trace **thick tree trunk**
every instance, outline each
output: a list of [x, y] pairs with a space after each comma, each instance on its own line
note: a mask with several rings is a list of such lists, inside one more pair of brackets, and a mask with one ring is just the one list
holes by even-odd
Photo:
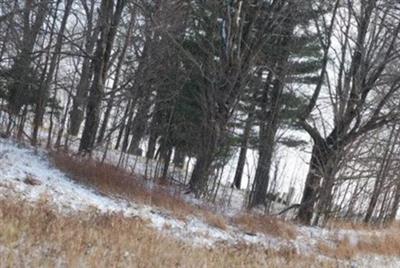
[[98, 40], [96, 49], [95, 58], [93, 59], [94, 67], [94, 77], [89, 96], [86, 114], [86, 121], [79, 149], [79, 151], [91, 153], [94, 147], [96, 135], [100, 123], [101, 103], [104, 92], [104, 87], [107, 74], [107, 67], [110, 57], [116, 31], [122, 12], [124, 6], [126, 2], [125, 0], [119, 0], [117, 1], [115, 13], [113, 15], [113, 1], [109, 0], [103, 0], [101, 6], [100, 19], [102, 20], [101, 24], [101, 38]]
[[[91, 65], [91, 61], [92, 57], [84, 57], [81, 69], [81, 73], [79, 82], [76, 89], [76, 93], [73, 99], [73, 103], [70, 115], [69, 125], [68, 132], [69, 135], [77, 136], [79, 132], [82, 123], [84, 119], [84, 111], [90, 86], [90, 84], [93, 74], [93, 69]], [[98, 20], [96, 25], [93, 25], [93, 21], [94, 5], [86, 10], [87, 21], [86, 38], [85, 51], [88, 55], [92, 56], [93, 52], [99, 32], [100, 28], [101, 19]]]
[[103, 12], [101, 12], [103, 21], [102, 24], [102, 37], [98, 41], [95, 56], [93, 60], [94, 68], [94, 77], [92, 86], [91, 86], [87, 105], [86, 110], [86, 121], [82, 135], [80, 144], [79, 151], [84, 152], [91, 152], [93, 148], [96, 135], [100, 119], [101, 107], [101, 102], [103, 97], [103, 93], [105, 81], [105, 77], [103, 76], [106, 65], [104, 54], [105, 54], [106, 39], [108, 30], [107, 29], [108, 22], [107, 21], [107, 10], [112, 10], [112, 6], [109, 0], [103, 0], [102, 4], [103, 8], [102, 7]]
[[90, 68], [90, 64], [89, 57], [86, 57], [83, 62], [80, 80], [77, 87], [77, 92], [75, 96], [74, 96], [72, 109], [70, 115], [70, 121], [68, 130], [68, 134], [75, 136], [79, 134], [80, 127], [84, 119], [84, 105], [86, 102], [88, 89], [89, 89], [90, 82], [92, 75], [92, 69]]
[[[270, 71], [267, 79], [263, 97], [262, 110], [263, 114], [260, 121], [259, 148], [259, 155], [255, 177], [249, 199], [249, 208], [256, 207], [254, 206], [265, 204], [270, 178], [270, 173], [273, 156], [276, 134], [278, 130], [279, 118], [280, 117], [282, 105], [283, 81], [285, 73], [285, 68], [287, 57], [286, 55], [277, 68], [277, 76], [273, 82], [273, 85], [269, 93], [272, 74]], [[270, 106], [268, 111], [268, 102]]]
[[270, 173], [271, 163], [272, 165], [273, 149], [274, 151], [273, 145], [275, 141], [275, 137], [277, 129], [275, 128], [266, 128], [264, 125], [263, 130], [260, 130], [260, 143], [261, 143], [259, 151], [259, 157], [251, 194], [250, 193], [249, 208], [254, 207], [258, 205], [265, 204], [267, 191], [269, 185]]
[[131, 132], [132, 136], [128, 151], [130, 153], [134, 153], [139, 147], [139, 145], [144, 135], [145, 135], [148, 118], [148, 114], [151, 106], [151, 100], [150, 98], [151, 96], [149, 88], [143, 97], [142, 102], [141, 102], [137, 112], [133, 120], [131, 128]]
[[322, 172], [324, 168], [327, 161], [326, 158], [323, 147], [316, 144], [314, 144], [310, 163], [309, 171], [306, 180], [305, 184], [302, 198], [300, 206], [298, 213], [297, 218], [301, 223], [306, 225], [310, 225], [313, 218], [314, 212], [314, 208], [319, 194], [322, 177]]
[[316, 213], [316, 217], [312, 223], [314, 225], [318, 225], [322, 218], [322, 226], [328, 221], [330, 215], [332, 203], [334, 183], [335, 181], [334, 175], [335, 173], [333, 170], [335, 163], [328, 162], [325, 166], [323, 172], [323, 179], [321, 188], [319, 192], [319, 197], [317, 205]]
[[211, 166], [214, 158], [218, 139], [218, 135], [215, 129], [208, 128], [207, 131], [202, 133], [202, 138], [203, 142], [202, 147], [199, 151], [196, 158], [196, 162], [193, 170], [189, 184], [190, 189], [194, 193], [196, 197], [200, 197], [202, 195], [206, 193], [208, 184], [208, 178], [210, 174], [211, 170]]

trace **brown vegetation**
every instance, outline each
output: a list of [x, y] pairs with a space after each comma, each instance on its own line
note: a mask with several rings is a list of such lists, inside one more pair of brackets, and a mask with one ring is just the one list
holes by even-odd
[[2, 246], [0, 250], [0, 262], [2, 267], [53, 267], [57, 266], [78, 267], [213, 267], [333, 267], [332, 263], [319, 261], [311, 257], [303, 257], [296, 254], [290, 249], [283, 249], [275, 251], [241, 245], [230, 247], [220, 246], [212, 250], [194, 247], [162, 235], [148, 227], [139, 219], [128, 219], [118, 215], [101, 215], [94, 211], [88, 213], [65, 216], [58, 215], [44, 202], [33, 207], [21, 202], [17, 203], [1, 200], [0, 205], [0, 242]]
[[296, 227], [291, 224], [283, 221], [271, 216], [267, 216], [251, 214], [242, 214], [238, 216], [233, 219], [234, 223], [245, 229], [245, 231], [253, 233], [261, 233], [268, 234], [273, 236], [280, 237], [287, 239], [295, 239], [297, 235], [295, 228]]
[[338, 259], [353, 259], [358, 256], [373, 255], [393, 257], [399, 256], [400, 252], [400, 235], [397, 229], [394, 233], [372, 233], [367, 235], [361, 235], [356, 241], [352, 241], [348, 236], [341, 238], [335, 238], [333, 242], [334, 246], [328, 244], [321, 241], [318, 245], [319, 252], [326, 256]]
[[203, 206], [196, 206], [189, 204], [181, 198], [179, 189], [171, 191], [172, 187], [162, 187], [167, 184], [164, 182], [154, 184], [151, 189], [146, 186], [144, 180], [122, 169], [106, 163], [100, 163], [94, 160], [75, 157], [59, 152], [53, 152], [51, 155], [57, 168], [67, 173], [75, 180], [88, 186], [93, 187], [102, 194], [114, 196], [143, 203], [165, 209], [171, 212], [176, 217], [180, 219], [185, 220], [188, 215], [195, 215], [201, 217], [212, 226], [225, 230], [229, 223], [238, 226], [246, 232], [251, 233], [261, 233], [291, 239], [296, 238], [296, 232], [294, 226], [290, 224], [271, 216], [267, 216], [255, 215], [246, 213], [230, 219], [216, 213], [210, 208]]
[[[202, 218], [210, 225], [224, 230], [228, 229], [228, 223], [237, 226], [245, 232], [252, 234], [261, 233], [290, 240], [296, 239], [297, 235], [296, 226], [275, 217], [245, 213], [229, 219], [215, 213], [210, 209], [204, 206], [197, 206], [189, 204], [182, 199], [179, 191], [171, 191], [173, 185], [164, 187], [165, 183], [155, 183], [151, 189], [146, 186], [144, 180], [124, 170], [109, 164], [102, 164], [93, 160], [80, 158], [61, 153], [53, 152], [52, 158], [57, 167], [68, 174], [78, 182], [94, 188], [102, 194], [123, 198], [165, 209], [178, 218], [184, 220], [191, 214]], [[339, 239], [334, 236], [332, 246], [323, 241], [318, 244], [320, 254], [337, 259], [350, 259], [358, 255], [371, 254], [390, 256], [398, 256], [400, 246], [400, 236], [384, 234], [380, 236], [370, 235], [363, 237], [353, 245], [347, 237]], [[370, 231], [373, 235], [373, 230], [370, 225], [339, 221], [330, 221], [328, 225], [330, 229], [346, 229]], [[284, 249], [278, 255], [297, 255], [290, 249]], [[390, 229], [398, 229], [396, 225], [391, 225]], [[239, 245], [234, 248], [242, 250], [243, 246]]]
[[146, 181], [122, 169], [106, 163], [100, 163], [94, 160], [74, 157], [63, 153], [53, 152], [51, 155], [57, 168], [65, 172], [78, 182], [94, 188], [98, 191], [103, 194], [126, 199], [165, 209], [170, 212], [176, 217], [180, 219], [185, 220], [188, 215], [196, 215], [205, 219], [212, 225], [222, 229], [226, 229], [226, 223], [223, 217], [214, 213], [207, 208], [189, 204], [180, 197], [181, 192], [178, 190], [168, 191], [173, 188], [163, 187], [164, 183], [156, 183], [150, 188], [145, 185]]

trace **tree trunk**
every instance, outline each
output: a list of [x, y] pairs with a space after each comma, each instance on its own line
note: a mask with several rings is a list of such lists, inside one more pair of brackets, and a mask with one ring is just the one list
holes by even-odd
[[95, 58], [93, 59], [94, 69], [94, 77], [89, 96], [86, 113], [86, 121], [79, 149], [79, 151], [91, 153], [93, 149], [100, 120], [101, 106], [101, 102], [103, 97], [105, 81], [107, 74], [107, 67], [110, 57], [116, 31], [126, 0], [119, 0], [117, 1], [115, 13], [113, 15], [113, 1], [109, 0], [102, 0], [100, 15], [101, 23], [101, 36], [97, 43]]
[[196, 197], [200, 197], [201, 195], [205, 194], [207, 190], [208, 178], [210, 174], [211, 170], [211, 166], [214, 158], [218, 140], [218, 134], [215, 128], [207, 127], [202, 134], [202, 144], [198, 154], [197, 153], [196, 161], [191, 177], [189, 184], [190, 189], [194, 193]]
[[157, 140], [159, 136], [159, 116], [159, 109], [158, 104], [161, 102], [157, 102], [154, 111], [153, 117], [152, 117], [149, 129], [149, 135], [148, 146], [146, 154], [147, 159], [153, 159], [155, 154], [156, 144], [157, 146]]
[[395, 220], [398, 213], [400, 200], [400, 181], [398, 178], [397, 180], [397, 184], [395, 190], [395, 194], [393, 200], [392, 209], [391, 207], [390, 213], [388, 217], [388, 221], [392, 222]]
[[175, 147], [174, 157], [173, 160], [174, 166], [182, 169], [184, 166], [185, 157], [185, 153], [179, 147]]
[[128, 117], [128, 114], [130, 114], [131, 106], [132, 101], [129, 101], [125, 109], [124, 115], [123, 116], [121, 120], [122, 120], [122, 124], [119, 130], [119, 131], [115, 147], [113, 148], [116, 150], [119, 148], [124, 132], [125, 131], [127, 127], [125, 126], [127, 125], [126, 121]]
[[97, 143], [101, 143], [104, 137], [105, 133], [113, 106], [114, 97], [116, 92], [118, 88], [119, 78], [126, 53], [127, 49], [130, 44], [131, 36], [131, 30], [133, 25], [134, 19], [133, 15], [132, 15], [127, 32], [126, 38], [125, 38], [121, 53], [118, 59], [118, 62], [116, 67], [114, 79], [113, 84], [111, 91], [111, 95], [109, 100], [107, 104], [106, 113], [105, 111], [104, 117], [99, 133]]
[[[84, 57], [81, 69], [81, 74], [79, 82], [76, 89], [76, 93], [73, 99], [73, 103], [72, 108], [70, 115], [69, 125], [68, 132], [69, 135], [77, 136], [82, 122], [84, 118], [84, 109], [90, 85], [91, 80], [93, 75], [93, 69], [91, 63], [92, 57], [88, 57]], [[85, 52], [89, 55], [92, 56], [93, 52], [99, 32], [100, 28], [101, 19], [98, 20], [96, 26], [93, 26], [93, 22], [94, 4], [88, 9], [86, 11], [87, 22]]]
[[148, 144], [148, 146], [146, 154], [146, 158], [153, 159], [154, 157], [156, 146], [158, 136], [156, 132], [153, 129], [150, 133]]
[[335, 168], [336, 163], [329, 162], [325, 166], [323, 171], [324, 177], [322, 181], [322, 185], [319, 192], [319, 198], [316, 211], [316, 216], [312, 224], [317, 226], [320, 222], [322, 217], [323, 223], [321, 224], [325, 224], [329, 218], [332, 204], [333, 193], [332, 193], [334, 186], [335, 181], [333, 168]]
[[61, 121], [60, 124], [61, 125], [57, 135], [56, 144], [55, 142], [55, 147], [57, 148], [61, 146], [61, 140], [64, 133], [65, 125], [66, 125], [67, 117], [69, 111], [69, 107], [71, 102], [71, 97], [72, 96], [68, 95], [67, 102], [65, 106], [65, 110]]
[[234, 178], [233, 185], [231, 185], [237, 189], [241, 189], [241, 182], [243, 174], [246, 158], [247, 151], [248, 147], [248, 143], [253, 123], [253, 119], [254, 107], [252, 107], [250, 112], [246, 120], [246, 121], [241, 141], [240, 151]]
[[392, 161], [393, 155], [400, 133], [400, 129], [396, 131], [396, 125], [394, 125], [391, 131], [390, 135], [384, 154], [382, 161], [380, 164], [380, 168], [376, 178], [373, 191], [371, 197], [364, 220], [365, 223], [371, 222], [370, 221], [378, 201], [379, 196], [385, 180], [387, 176], [388, 170]]
[[132, 136], [128, 151], [130, 153], [134, 153], [139, 147], [140, 142], [145, 134], [148, 117], [149, 110], [151, 106], [151, 93], [149, 89], [147, 89], [145, 95], [144, 95], [137, 112], [133, 120], [131, 128], [131, 132]]
[[[279, 118], [282, 106], [283, 81], [284, 77], [284, 66], [287, 60], [287, 55], [285, 57], [277, 68], [277, 76], [274, 81], [271, 94], [269, 91], [272, 72], [269, 73], [264, 91], [262, 110], [263, 115], [260, 121], [260, 126], [259, 155], [255, 177], [249, 199], [249, 208], [251, 208], [265, 203], [270, 178], [270, 174], [276, 135], [278, 130]], [[267, 111], [267, 103], [270, 103], [269, 111]], [[268, 96], [270, 93], [270, 102]]]
[[314, 144], [310, 164], [309, 171], [306, 180], [303, 195], [298, 213], [297, 218], [301, 223], [306, 225], [310, 225], [314, 214], [314, 207], [317, 200], [319, 194], [322, 177], [322, 172], [324, 169], [327, 162], [326, 158], [328, 154], [322, 145]]
[[169, 166], [170, 164], [172, 153], [172, 148], [168, 148], [163, 157], [164, 164], [162, 176], [163, 179], [167, 179]]
[[261, 131], [260, 129], [260, 143], [264, 144], [260, 145], [258, 162], [256, 172], [249, 201], [249, 207], [251, 208], [256, 206], [265, 204], [266, 197], [267, 191], [269, 185], [270, 171], [272, 161], [273, 151], [273, 145], [276, 131], [272, 129], [265, 129], [265, 125]]

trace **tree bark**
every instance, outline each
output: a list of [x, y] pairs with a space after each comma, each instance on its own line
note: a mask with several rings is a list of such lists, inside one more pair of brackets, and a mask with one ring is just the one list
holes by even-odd
[[111, 95], [109, 100], [107, 104], [106, 112], [105, 112], [102, 124], [100, 128], [97, 143], [101, 143], [104, 137], [105, 132], [107, 127], [110, 115], [113, 107], [114, 97], [118, 87], [120, 73], [122, 68], [123, 62], [124, 61], [127, 49], [130, 44], [131, 36], [131, 32], [133, 25], [134, 21], [134, 17], [132, 14], [131, 19], [127, 30], [127, 34], [125, 39], [124, 42], [121, 53], [118, 59], [118, 62], [116, 67], [114, 79], [113, 84], [111, 91]]
[[325, 147], [319, 144], [314, 144], [312, 151], [312, 153], [309, 170], [306, 180], [302, 198], [298, 213], [297, 218], [301, 223], [306, 225], [310, 225], [314, 214], [314, 207], [318, 197], [320, 190], [321, 183], [323, 171], [328, 160], [327, 157], [329, 154]]
[[202, 138], [203, 142], [200, 150], [196, 157], [196, 161], [191, 177], [189, 184], [190, 189], [194, 193], [196, 197], [200, 197], [202, 195], [206, 193], [209, 174], [211, 170], [211, 166], [213, 161], [216, 148], [218, 140], [218, 135], [216, 130], [212, 129], [206, 128], [206, 131], [202, 133]]
[[233, 184], [232, 186], [236, 188], [236, 189], [240, 189], [241, 187], [241, 182], [243, 174], [248, 146], [249, 139], [251, 131], [253, 124], [253, 116], [255, 105], [253, 105], [250, 109], [250, 111], [247, 118], [241, 139], [240, 151], [236, 169]]
[[126, 3], [126, 0], [118, 0], [116, 6], [114, 14], [113, 11], [113, 1], [109, 0], [102, 0], [100, 15], [101, 23], [101, 36], [97, 43], [95, 58], [93, 59], [94, 69], [94, 77], [89, 96], [86, 112], [86, 121], [80, 144], [79, 151], [89, 153], [93, 150], [96, 136], [100, 120], [101, 106], [101, 102], [103, 97], [105, 82], [107, 74], [107, 66], [109, 61], [112, 48], [117, 27], [119, 23], [123, 9]]

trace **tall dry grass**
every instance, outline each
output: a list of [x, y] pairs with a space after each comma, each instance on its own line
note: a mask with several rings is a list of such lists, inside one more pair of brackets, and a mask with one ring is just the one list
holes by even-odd
[[356, 257], [368, 255], [370, 256], [373, 255], [391, 257], [400, 257], [400, 230], [397, 230], [390, 234], [386, 233], [373, 233], [366, 235], [362, 235], [355, 241], [351, 241], [350, 237], [346, 236], [339, 239], [339, 238], [334, 239], [334, 246], [329, 245], [321, 241], [317, 246], [320, 254], [333, 258], [342, 259], [353, 259]]
[[287, 238], [295, 238], [295, 233], [294, 226], [272, 217], [266, 217], [249, 214], [243, 214], [237, 217], [229, 218], [223, 216], [217, 213], [208, 207], [190, 204], [183, 200], [179, 191], [168, 191], [169, 188], [162, 186], [166, 184], [161, 180], [161, 185], [157, 184], [150, 189], [146, 187], [143, 179], [139, 178], [123, 169], [118, 168], [110, 164], [102, 163], [89, 159], [79, 158], [60, 152], [53, 152], [51, 155], [54, 162], [57, 167], [69, 175], [78, 182], [94, 188], [102, 194], [120, 197], [165, 209], [181, 220], [185, 220], [188, 215], [194, 215], [203, 219], [212, 226], [225, 230], [229, 224], [235, 225], [247, 232], [255, 233], [255, 232]]
[[296, 228], [294, 225], [284, 221], [271, 216], [265, 215], [259, 215], [247, 213], [242, 214], [237, 216], [233, 218], [233, 222], [244, 229], [246, 232], [267, 234], [278, 237], [284, 238], [290, 240], [295, 239], [297, 235]]
[[139, 219], [127, 219], [119, 215], [101, 215], [95, 212], [85, 213], [66, 216], [58, 215], [45, 202], [32, 206], [25, 203], [0, 200], [0, 267], [281, 267], [334, 267], [334, 263], [323, 261], [319, 261], [312, 257], [299, 256], [290, 249], [283, 249], [265, 250], [260, 248], [241, 245], [230, 247], [221, 245], [214, 249], [198, 248], [162, 235], [148, 227]]
[[160, 185], [155, 185], [150, 189], [145, 185], [145, 181], [139, 178], [123, 169], [114, 166], [110, 164], [97, 162], [91, 159], [79, 158], [60, 152], [52, 152], [51, 156], [56, 167], [69, 175], [73, 179], [78, 182], [96, 189], [100, 193], [111, 196], [120, 197], [130, 200], [165, 209], [174, 214], [177, 218], [184, 219], [187, 215], [199, 213], [203, 209], [189, 204], [180, 198], [179, 191], [172, 193]]
[[[183, 220], [190, 215], [194, 215], [203, 218], [206, 222], [215, 227], [226, 230], [228, 225], [233, 225], [238, 227], [245, 232], [252, 233], [262, 233], [286, 239], [290, 241], [296, 239], [297, 235], [297, 229], [295, 225], [272, 217], [246, 213], [230, 218], [226, 218], [205, 207], [195, 206], [184, 201], [181, 197], [178, 191], [173, 194], [161, 185], [155, 185], [151, 190], [145, 186], [144, 181], [133, 174], [109, 164], [104, 164], [88, 159], [77, 158], [63, 153], [52, 153], [52, 158], [56, 166], [63, 171], [69, 174], [78, 182], [94, 188], [103, 194], [120, 197], [165, 209], [172, 213], [176, 217]], [[332, 229], [346, 229], [370, 231], [372, 235], [363, 237], [355, 244], [350, 243], [350, 240], [346, 238], [333, 238], [333, 244], [322, 241], [316, 246], [320, 254], [337, 259], [349, 259], [358, 255], [373, 254], [388, 256], [400, 256], [400, 229], [398, 224], [390, 227], [395, 232], [389, 235], [382, 232], [378, 235], [373, 235], [374, 230], [368, 225], [357, 224], [339, 221], [331, 221], [327, 226]], [[285, 254], [292, 251], [288, 248]]]

